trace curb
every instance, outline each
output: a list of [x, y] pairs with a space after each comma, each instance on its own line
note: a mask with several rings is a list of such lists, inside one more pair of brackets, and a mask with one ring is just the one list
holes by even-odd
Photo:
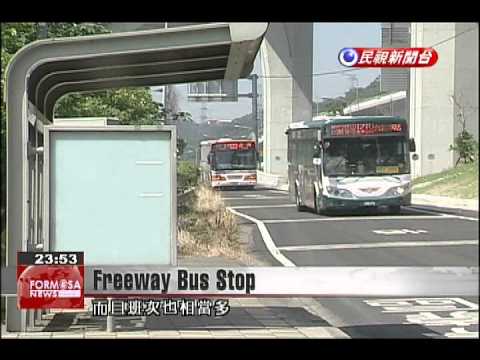
[[454, 209], [458, 209], [474, 211], [479, 211], [479, 203], [478, 199], [459, 199], [441, 196], [437, 196], [420, 194], [412, 194], [412, 204], [417, 205], [423, 205], [441, 207]]

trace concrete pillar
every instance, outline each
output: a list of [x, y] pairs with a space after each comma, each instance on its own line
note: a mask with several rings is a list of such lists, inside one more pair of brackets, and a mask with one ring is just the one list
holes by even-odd
[[271, 23], [261, 47], [262, 64], [264, 77], [263, 83], [264, 103], [263, 145], [264, 171], [267, 175], [272, 175], [287, 179], [287, 138], [284, 132], [291, 122], [311, 120], [312, 116], [312, 79], [313, 23]]
[[[448, 149], [454, 141], [455, 120], [454, 115], [454, 107], [450, 97], [454, 94], [455, 41], [448, 41], [434, 47], [438, 51], [439, 60], [432, 68], [412, 68], [410, 84], [410, 136], [416, 139], [418, 160], [412, 162], [412, 177], [422, 176], [448, 169], [454, 165], [454, 153]], [[455, 23], [411, 23], [411, 47], [428, 47], [436, 44], [455, 35]]]

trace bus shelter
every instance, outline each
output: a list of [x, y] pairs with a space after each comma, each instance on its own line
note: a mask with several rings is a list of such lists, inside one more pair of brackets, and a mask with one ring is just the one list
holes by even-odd
[[[236, 79], [248, 76], [268, 25], [267, 23], [211, 23], [177, 28], [36, 41], [21, 49], [8, 65], [6, 91], [7, 113], [7, 266], [15, 266], [17, 251], [31, 251], [48, 248], [49, 239], [45, 237], [46, 220], [48, 209], [44, 206], [43, 179], [44, 150], [44, 126], [52, 123], [55, 103], [64, 95], [73, 92], [91, 91], [132, 86], [150, 86], [224, 79]], [[34, 313], [17, 310], [15, 297], [9, 297], [7, 301], [7, 331], [26, 331], [27, 326], [33, 325]]]

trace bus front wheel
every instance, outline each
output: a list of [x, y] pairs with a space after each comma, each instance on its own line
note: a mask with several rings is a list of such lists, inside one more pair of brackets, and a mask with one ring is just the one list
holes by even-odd
[[296, 204], [297, 211], [302, 212], [306, 211], [306, 207], [302, 205], [300, 196], [297, 188], [295, 188], [295, 192]]
[[322, 208], [321, 203], [320, 199], [321, 200], [319, 196], [318, 197], [315, 190], [314, 195], [314, 209], [315, 213], [321, 215], [326, 213], [327, 212], [323, 209]]

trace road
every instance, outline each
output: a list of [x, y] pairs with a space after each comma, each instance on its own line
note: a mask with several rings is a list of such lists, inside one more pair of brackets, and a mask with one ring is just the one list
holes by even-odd
[[[298, 212], [286, 192], [267, 189], [259, 189], [251, 191], [234, 190], [221, 192], [226, 203], [239, 217], [243, 223], [255, 223], [259, 229], [255, 237], [255, 245], [259, 253], [268, 255], [273, 266], [478, 266], [478, 213], [469, 211], [417, 206], [406, 207], [397, 215], [368, 213], [351, 215], [322, 216], [309, 212]], [[478, 337], [478, 297], [472, 298], [430, 298], [394, 299], [324, 298], [316, 300], [326, 321], [352, 337]], [[271, 252], [272, 248], [279, 249], [280, 255]]]

